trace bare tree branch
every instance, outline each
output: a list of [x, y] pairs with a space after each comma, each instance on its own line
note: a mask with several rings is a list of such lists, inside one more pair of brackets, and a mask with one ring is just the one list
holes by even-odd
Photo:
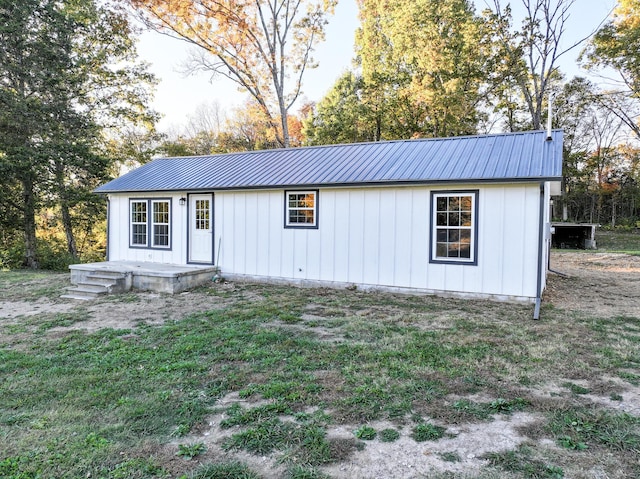
[[[134, 7], [147, 26], [153, 29], [188, 42], [203, 50], [201, 55], [191, 57], [191, 64], [186, 71], [207, 71], [231, 80], [247, 91], [256, 101], [274, 129], [278, 142], [285, 147], [289, 146], [288, 111], [301, 92], [303, 73], [314, 66], [311, 54], [317, 41], [322, 40], [327, 14], [332, 13], [337, 0], [185, 0], [181, 2], [168, 2], [164, 0], [126, 0]], [[295, 76], [293, 82], [289, 83], [291, 74]]]

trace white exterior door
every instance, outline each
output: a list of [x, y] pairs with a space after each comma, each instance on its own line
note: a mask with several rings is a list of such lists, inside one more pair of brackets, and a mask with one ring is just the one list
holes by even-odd
[[189, 262], [213, 264], [213, 223], [212, 194], [194, 194], [189, 196]]

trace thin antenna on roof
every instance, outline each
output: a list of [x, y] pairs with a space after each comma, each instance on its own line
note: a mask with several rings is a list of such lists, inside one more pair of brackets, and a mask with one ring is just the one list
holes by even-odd
[[552, 108], [553, 96], [554, 95], [550, 94], [548, 100], [548, 107], [547, 128], [547, 134], [546, 138], [547, 142], [552, 140]]

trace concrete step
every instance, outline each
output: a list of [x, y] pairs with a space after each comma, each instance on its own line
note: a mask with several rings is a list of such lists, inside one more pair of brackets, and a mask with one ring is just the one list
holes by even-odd
[[105, 279], [109, 279], [114, 280], [121, 279], [125, 279], [125, 275], [119, 272], [105, 271], [95, 271], [88, 274], [86, 278]]
[[105, 285], [101, 284], [92, 284], [83, 282], [69, 288], [69, 290], [74, 291], [80, 291], [88, 293], [94, 293], [100, 295], [104, 295], [109, 293], [109, 289]]
[[78, 283], [78, 285], [96, 286], [101, 287], [107, 288], [114, 286], [118, 284], [116, 280], [109, 278], [102, 278], [86, 277], [88, 278]]
[[116, 272], [93, 272], [88, 274], [84, 280], [78, 283], [80, 286], [80, 284], [96, 286], [101, 285], [105, 287], [108, 293], [118, 293], [126, 291], [126, 277], [124, 274]]
[[78, 284], [78, 285], [71, 287], [66, 288], [68, 292], [60, 297], [65, 298], [74, 299], [89, 300], [96, 299], [101, 296], [108, 294], [109, 290], [103, 286], [105, 285], [94, 285]]
[[60, 296], [60, 298], [77, 300], [88, 301], [96, 298], [91, 296], [87, 296], [80, 294], [64, 294]]
[[96, 299], [102, 295], [92, 291], [85, 291], [85, 290], [69, 288], [66, 294], [61, 295], [61, 298], [69, 299], [84, 300], [92, 300]]
[[120, 272], [102, 271], [94, 271], [86, 275], [83, 280], [79, 281], [73, 286], [67, 288], [67, 293], [61, 296], [63, 298], [81, 300], [91, 300], [110, 293], [118, 293], [126, 291], [126, 276]]

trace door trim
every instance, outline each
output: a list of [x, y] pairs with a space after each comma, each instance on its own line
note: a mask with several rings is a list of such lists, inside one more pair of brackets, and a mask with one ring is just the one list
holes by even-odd
[[[215, 234], [215, 221], [214, 206], [215, 196], [213, 192], [209, 193], [205, 192], [200, 192], [196, 193], [188, 193], [187, 197], [186, 228], [186, 264], [205, 265], [213, 265], [215, 256], [215, 240], [214, 242]], [[210, 205], [211, 227], [211, 250], [210, 261], [191, 261], [190, 257], [191, 251], [190, 239], [191, 223], [191, 195], [197, 195], [201, 196], [209, 194], [211, 203]]]

